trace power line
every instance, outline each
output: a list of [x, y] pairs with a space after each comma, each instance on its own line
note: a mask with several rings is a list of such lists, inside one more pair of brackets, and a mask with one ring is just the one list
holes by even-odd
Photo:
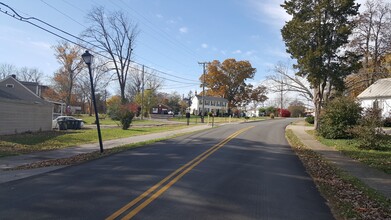
[[[29, 20], [34, 20], [42, 23], [53, 29], [72, 37], [80, 41], [102, 50], [104, 50], [105, 49], [101, 47], [93, 44], [82, 39], [76, 36], [58, 28], [46, 22], [34, 17], [24, 17], [20, 15], [11, 7], [1, 2], [0, 1], [0, 5], [2, 5], [9, 9], [13, 12], [13, 14], [7, 13], [9, 12], [0, 8], [0, 11], [5, 14], [18, 20], [32, 25], [38, 28], [55, 36], [79, 46], [85, 49], [89, 49], [95, 53], [107, 59], [111, 59], [109, 57], [84, 46], [79, 43], [78, 43], [52, 31], [40, 26], [39, 25], [32, 22]], [[147, 67], [148, 68], [162, 74], [181, 79], [188, 81], [193, 81], [187, 79], [170, 74], [153, 68]], [[170, 81], [185, 84], [190, 84], [192, 83], [183, 82], [162, 77], [155, 74], [147, 73], [148, 74], [152, 75], [159, 78]], [[132, 69], [140, 71], [140, 69], [130, 66]], [[138, 65], [143, 65], [141, 64], [133, 61], [129, 61]], [[117, 56], [119, 55], [114, 54]]]
[[86, 28], [87, 28], [87, 27], [78, 21], [74, 19], [66, 14], [59, 10], [55, 7], [46, 2], [47, 1], [41, 0], [41, 2], [42, 2], [53, 9], [65, 16], [73, 21]]
[[[198, 55], [192, 50], [185, 45], [180, 41], [175, 40], [166, 32], [159, 27], [157, 26], [147, 18], [136, 10], [135, 10], [128, 5], [127, 3], [122, 0], [120, 0], [126, 7], [132, 11], [137, 14], [142, 18], [148, 23], [156, 28], [150, 28], [158, 33], [159, 30], [163, 37], [175, 46], [180, 46], [188, 53], [196, 58], [198, 58]], [[112, 1], [114, 4], [118, 6], [119, 5], [114, 2], [116, 1]], [[122, 8], [121, 6], [120, 8]]]
[[[63, 0], [64, 2], [73, 7], [81, 11], [85, 14], [88, 14], [88, 12], [82, 10], [78, 7], [70, 3], [65, 0]], [[149, 60], [140, 56], [136, 56], [143, 60], [147, 61], [157, 66], [163, 67], [162, 66], [155, 64], [157, 63], [152, 62]], [[175, 63], [180, 64], [186, 67], [189, 66], [175, 59]], [[156, 39], [156, 35], [150, 34], [148, 35], [158, 41], [162, 40], [157, 38]], [[151, 49], [156, 52], [158, 50], [151, 48], [149, 45], [142, 43], [141, 44]], [[115, 2], [111, 2], [115, 5], [116, 5], [122, 9], [124, 7], [122, 7]], [[158, 52], [163, 55], [165, 56], [163, 57], [167, 57], [167, 54], [163, 54], [162, 52]], [[156, 31], [156, 30], [151, 27], [150, 26], [151, 30]], [[129, 8], [132, 10], [134, 9]], [[137, 21], [141, 22], [140, 20]], [[149, 27], [148, 24], [147, 27]], [[64, 14], [66, 13], [61, 13]], [[69, 17], [71, 16], [66, 16]], [[144, 32], [147, 33], [149, 32]], [[156, 33], [158, 33], [157, 31]], [[171, 58], [172, 60], [172, 57]]]
[[[87, 27], [74, 19], [56, 8], [43, 0], [40, 1], [52, 8], [63, 15], [75, 22], [84, 27], [87, 28]], [[148, 68], [156, 71], [166, 75], [185, 80], [193, 81], [195, 80], [190, 80], [185, 78], [173, 75], [160, 70], [155, 69], [150, 67], [146, 67]], [[105, 49], [101, 47], [93, 44], [89, 42], [87, 42], [80, 38], [73, 35], [69, 35], [77, 39], [93, 46], [98, 48], [102, 50], [104, 50]], [[143, 64], [138, 63], [134, 61], [130, 61], [132, 62], [142, 66]], [[58, 30], [60, 30], [50, 25], [49, 26]], [[143, 44], [144, 45], [152, 49], [154, 49], [147, 45]], [[72, 5], [70, 5], [74, 7], [76, 6]], [[44, 23], [47, 25], [48, 25], [46, 22]], [[182, 64], [182, 65], [186, 66], [187, 65]], [[66, 2], [65, 0], [62, 1]], [[43, 21], [39, 20], [40, 21], [42, 22]], [[139, 55], [138, 57], [140, 57]]]

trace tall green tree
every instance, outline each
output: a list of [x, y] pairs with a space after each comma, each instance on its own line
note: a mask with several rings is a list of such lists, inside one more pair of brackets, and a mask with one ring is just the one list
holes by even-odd
[[226, 98], [228, 101], [230, 108], [235, 107], [239, 104], [245, 102], [246, 99], [250, 99], [249, 94], [248, 86], [245, 81], [254, 77], [256, 70], [249, 61], [237, 61], [234, 59], [227, 59], [221, 63], [216, 60], [212, 62], [208, 65], [207, 74], [205, 74], [205, 77], [201, 76], [200, 81], [205, 83], [206, 91], [206, 95], [208, 95]]
[[354, 3], [354, 0], [287, 0], [281, 5], [285, 10], [293, 18], [285, 24], [281, 31], [287, 48], [287, 52], [291, 54], [291, 57], [297, 60], [297, 64], [293, 66], [298, 70], [297, 75], [306, 77], [314, 91], [314, 95], [313, 100], [315, 108], [315, 127], [319, 130], [319, 116], [323, 103], [332, 95], [332, 91], [343, 90], [343, 79], [354, 70], [357, 66], [352, 64], [357, 63], [357, 58], [342, 50], [344, 46], [348, 43], [348, 38], [351, 33], [354, 26], [353, 19], [358, 13], [359, 5]]
[[141, 107], [142, 105], [143, 112], [141, 112], [145, 117], [149, 116], [150, 112], [153, 107], [157, 105], [158, 102], [155, 90], [148, 89], [144, 91], [144, 98], [142, 98], [142, 94], [140, 93], [136, 94], [134, 98], [135, 103], [139, 105]]

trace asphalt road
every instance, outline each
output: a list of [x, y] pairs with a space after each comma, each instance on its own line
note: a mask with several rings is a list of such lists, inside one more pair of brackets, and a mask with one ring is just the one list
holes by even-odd
[[299, 160], [289, 146], [284, 137], [284, 129], [290, 120], [271, 120], [267, 121], [224, 126], [199, 133], [175, 138], [79, 165], [65, 168], [49, 173], [0, 185], [0, 219], [119, 219], [123, 218], [144, 219], [333, 219], [331, 212]]

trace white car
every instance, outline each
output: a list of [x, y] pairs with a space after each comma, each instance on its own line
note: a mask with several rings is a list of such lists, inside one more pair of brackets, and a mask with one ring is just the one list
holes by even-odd
[[[63, 122], [67, 125], [67, 129], [79, 129], [83, 127], [84, 125], [84, 123], [82, 119], [78, 119], [74, 117], [70, 116], [60, 116], [58, 117], [52, 121], [52, 129], [60, 129], [59, 123]], [[71, 124], [71, 120], [73, 122], [79, 122], [79, 123], [73, 123], [74, 126], [72, 127], [68, 126], [68, 124]], [[80, 123], [80, 126], [78, 124]], [[68, 121], [70, 122], [67, 122]]]

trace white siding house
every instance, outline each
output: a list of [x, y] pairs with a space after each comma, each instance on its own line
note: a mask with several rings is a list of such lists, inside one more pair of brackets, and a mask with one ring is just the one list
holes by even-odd
[[[227, 113], [228, 107], [228, 100], [224, 98], [207, 96], [204, 96], [204, 112], [208, 113], [211, 112], [222, 114]], [[197, 95], [192, 98], [192, 103], [190, 107], [190, 113], [193, 114], [198, 115], [202, 110], [202, 96], [198, 95]]]
[[382, 116], [384, 117], [388, 117], [391, 112], [391, 78], [384, 78], [386, 79], [381, 79], [377, 81], [365, 90], [360, 94], [357, 97], [361, 103], [362, 108], [367, 108], [378, 107], [383, 110], [382, 111]]

